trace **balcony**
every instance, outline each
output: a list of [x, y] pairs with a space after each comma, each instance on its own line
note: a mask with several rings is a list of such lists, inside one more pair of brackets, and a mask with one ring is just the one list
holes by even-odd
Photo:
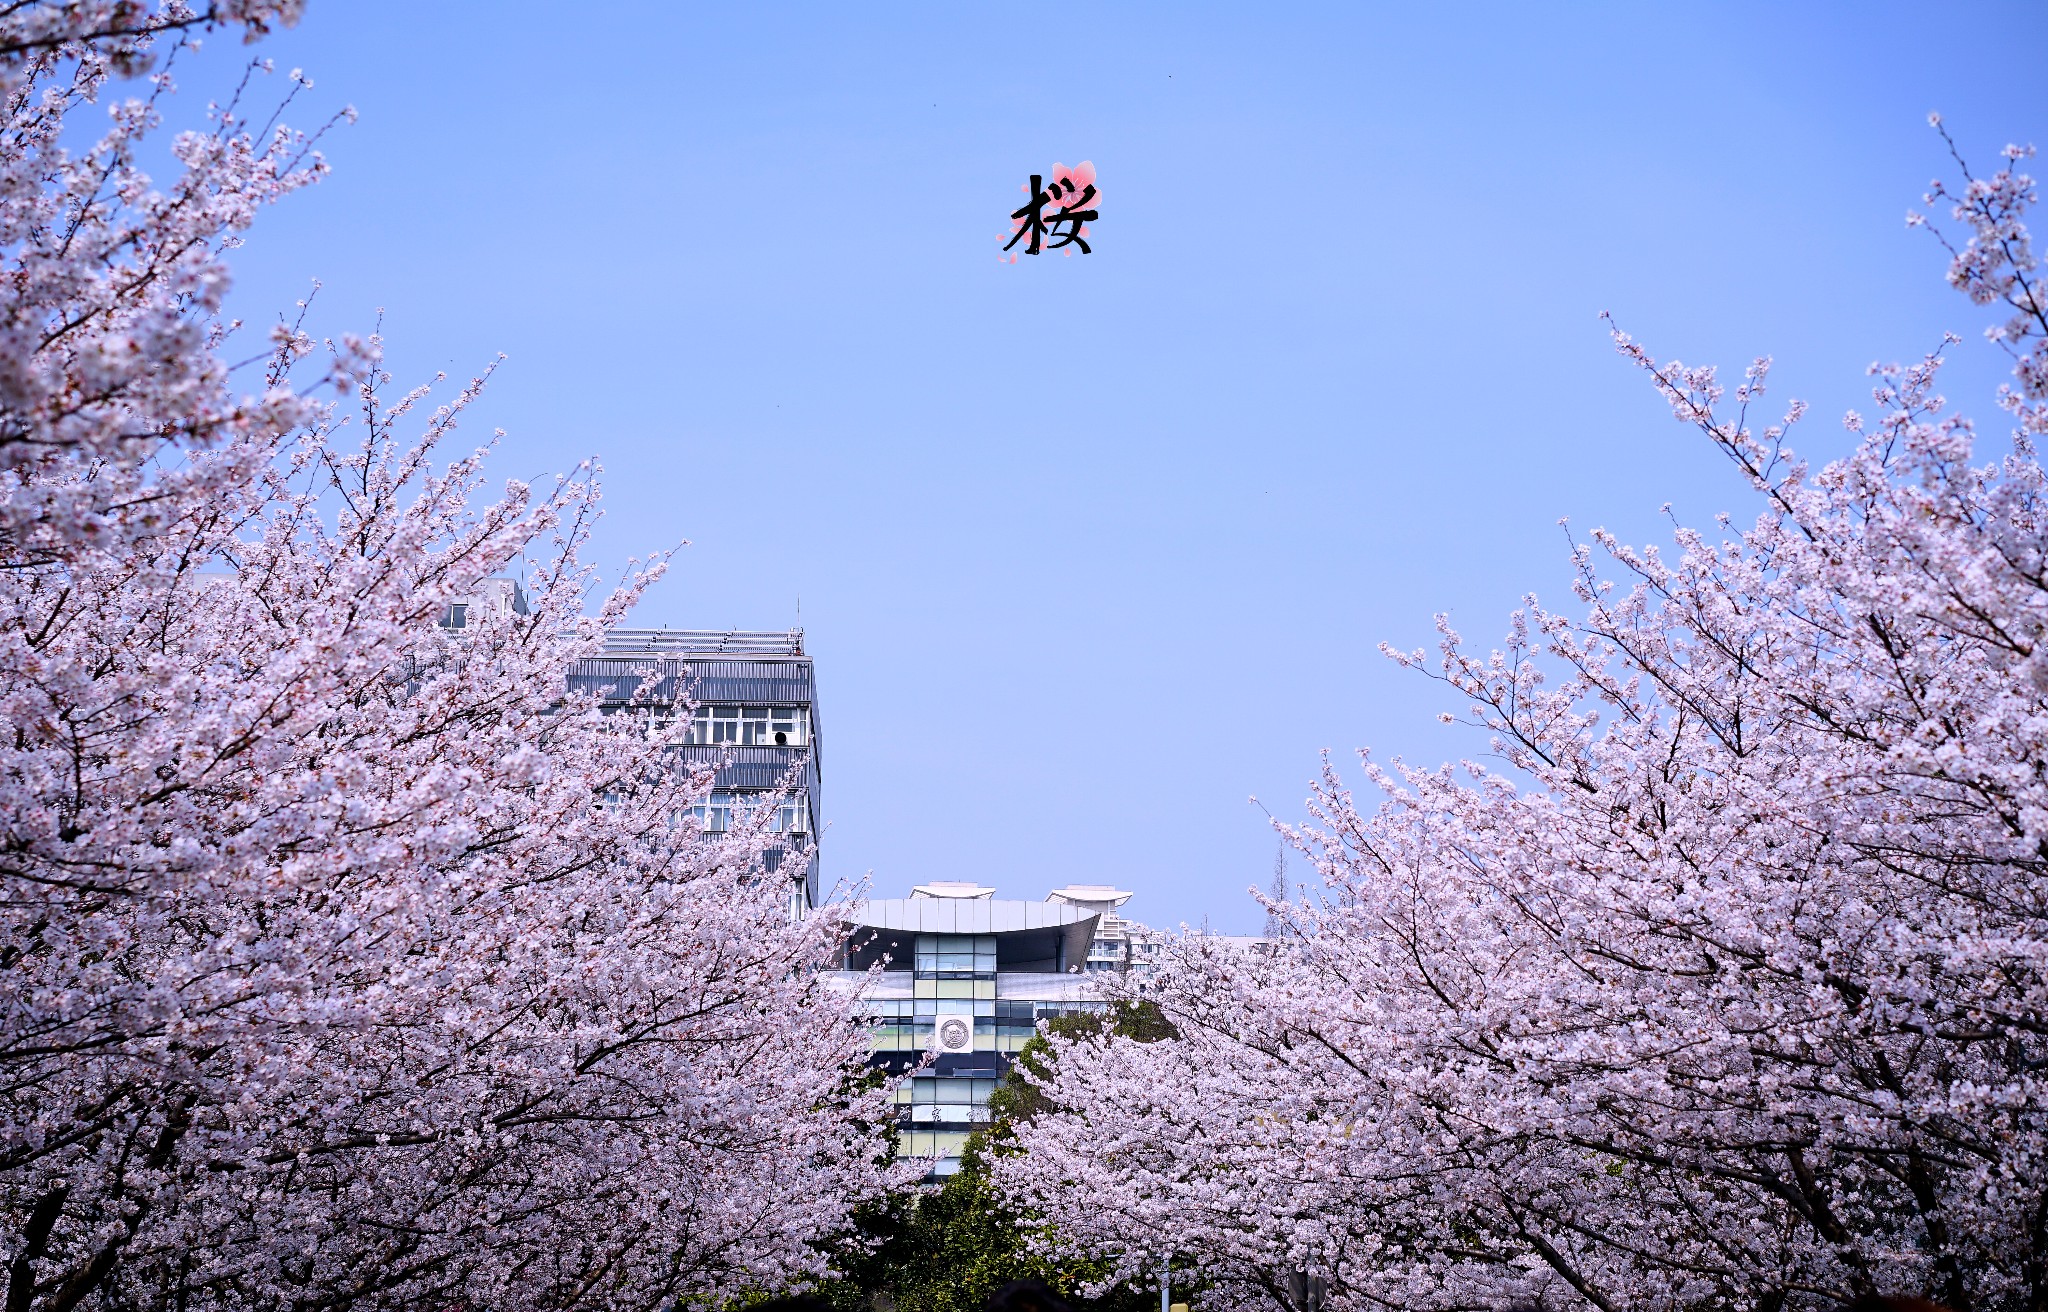
[[808, 772], [809, 760], [807, 749], [796, 747], [754, 747], [719, 745], [688, 745], [677, 749], [681, 760], [689, 764], [717, 767], [716, 786], [721, 789], [759, 791], [777, 788], [793, 777], [800, 782]]

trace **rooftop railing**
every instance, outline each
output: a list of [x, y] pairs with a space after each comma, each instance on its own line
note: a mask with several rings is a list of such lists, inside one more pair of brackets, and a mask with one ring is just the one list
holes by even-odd
[[638, 629], [616, 628], [606, 634], [606, 655], [646, 655], [653, 654], [791, 656], [803, 656], [803, 629], [796, 628], [783, 632], [726, 630]]

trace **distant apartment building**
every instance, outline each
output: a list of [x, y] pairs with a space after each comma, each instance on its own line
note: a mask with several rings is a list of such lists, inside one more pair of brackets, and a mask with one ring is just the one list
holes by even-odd
[[471, 625], [482, 620], [486, 613], [526, 615], [529, 610], [522, 585], [516, 579], [495, 577], [482, 580], [471, 589], [470, 595], [446, 605], [439, 619], [440, 628], [457, 638], [465, 636]]
[[790, 911], [799, 916], [818, 904], [820, 883], [817, 837], [821, 830], [821, 752], [814, 669], [800, 629], [778, 632], [651, 629], [614, 629], [608, 634], [604, 655], [579, 662], [569, 673], [570, 690], [597, 694], [608, 711], [636, 706], [658, 724], [687, 715], [682, 761], [715, 768], [713, 791], [696, 807], [696, 816], [707, 832], [727, 831], [741, 813], [767, 804], [776, 807], [769, 826], [779, 839], [766, 855], [767, 870], [802, 871], [790, 889]]
[[[681, 762], [714, 767], [713, 791], [695, 809], [696, 818], [708, 832], [725, 832], [741, 814], [758, 806], [775, 805], [769, 828], [778, 837], [764, 857], [767, 872], [800, 871], [803, 878], [790, 880], [789, 910], [798, 917], [817, 905], [820, 885], [816, 842], [820, 830], [821, 763], [815, 677], [801, 629], [773, 632], [620, 628], [609, 632], [603, 655], [578, 662], [567, 675], [570, 691], [597, 695], [605, 712], [643, 714], [662, 727], [687, 716]], [[458, 639], [488, 612], [527, 614], [525, 594], [516, 579], [489, 577], [443, 610], [440, 626]]]
[[910, 898], [870, 900], [847, 908], [851, 932], [834, 982], [849, 992], [859, 991], [863, 1007], [874, 1020], [872, 1064], [897, 1074], [912, 1069], [930, 1052], [934, 1061], [898, 1086], [898, 1148], [904, 1156], [934, 1158], [936, 1177], [955, 1172], [968, 1135], [989, 1121], [988, 1101], [1010, 1063], [1045, 1018], [1106, 1008], [1100, 992], [1101, 974], [1130, 960], [1130, 943], [1145, 932], [1114, 913], [1131, 894], [1096, 886], [1068, 887], [1042, 902], [996, 899], [991, 889], [965, 882], [937, 881], [916, 887]]
[[1096, 913], [1100, 918], [1084, 964], [1087, 973], [1108, 972], [1146, 974], [1156, 967], [1161, 940], [1159, 935], [1142, 924], [1125, 919], [1119, 910], [1134, 894], [1103, 885], [1071, 885], [1050, 892], [1048, 901], [1078, 906]]

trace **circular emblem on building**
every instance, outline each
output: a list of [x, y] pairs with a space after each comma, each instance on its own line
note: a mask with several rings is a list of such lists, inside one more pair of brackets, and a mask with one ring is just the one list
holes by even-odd
[[966, 1021], [956, 1016], [942, 1021], [937, 1029], [941, 1047], [948, 1050], [965, 1050], [971, 1044], [972, 1032], [971, 1025]]

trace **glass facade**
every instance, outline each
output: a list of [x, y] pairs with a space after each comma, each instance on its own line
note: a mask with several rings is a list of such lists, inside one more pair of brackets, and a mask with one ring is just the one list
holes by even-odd
[[943, 935], [927, 934], [915, 937], [914, 968], [919, 977], [958, 979], [985, 976], [992, 979], [996, 972], [996, 935]]
[[989, 1011], [977, 1012], [958, 1009], [958, 998], [942, 999], [936, 996], [871, 1000], [863, 1004], [866, 1014], [874, 1020], [872, 1050], [876, 1053], [921, 1053], [933, 1047], [936, 1018], [943, 1014], [967, 1014], [976, 1016], [975, 1051], [1011, 1055], [1020, 1051], [1035, 1033], [1039, 1021], [1061, 1015], [1101, 1009], [1104, 1004], [1089, 1002], [1046, 1002], [1023, 999], [992, 999]]
[[969, 1133], [988, 1122], [988, 1103], [1010, 1058], [1032, 1038], [1041, 1019], [1076, 1011], [1101, 1009], [1101, 1002], [998, 999], [998, 936], [990, 934], [918, 934], [911, 944], [910, 997], [870, 999], [863, 1006], [873, 1021], [872, 1042], [876, 1056], [924, 1054], [935, 1047], [935, 1028], [945, 1016], [968, 1018], [973, 1026], [972, 1051], [944, 1057], [945, 1070], [920, 1072], [901, 1082], [896, 1092], [899, 1152], [905, 1156], [938, 1158], [934, 1174], [943, 1176], [955, 1170]]
[[[892, 1023], [878, 1028], [876, 1048], [883, 1051], [885, 1030], [898, 1046], [895, 1050], [922, 1052], [934, 1046], [934, 1031], [942, 1017], [967, 1017], [973, 1027], [972, 1053], [991, 1055], [985, 1069], [950, 1074], [920, 1073], [899, 1085], [898, 1151], [906, 1156], [938, 1158], [937, 1175], [954, 1170], [969, 1134], [988, 1119], [988, 1102], [998, 1078], [993, 1058], [997, 1043], [997, 940], [995, 935], [924, 934], [914, 937], [912, 998], [888, 1000]], [[899, 1022], [907, 1009], [909, 1025]]]
[[908, 1156], [957, 1159], [971, 1131], [988, 1122], [988, 1101], [998, 1081], [994, 1076], [968, 1077], [930, 1076], [905, 1081], [896, 1091], [896, 1102], [903, 1110], [899, 1116], [899, 1151]]
[[973, 1052], [996, 1052], [996, 941], [993, 935], [920, 935], [914, 940], [912, 998], [882, 1000], [868, 1005], [879, 1021], [874, 1042], [876, 1052], [921, 1052], [933, 1046], [935, 1027], [942, 1016], [968, 1017], [974, 1029]]

